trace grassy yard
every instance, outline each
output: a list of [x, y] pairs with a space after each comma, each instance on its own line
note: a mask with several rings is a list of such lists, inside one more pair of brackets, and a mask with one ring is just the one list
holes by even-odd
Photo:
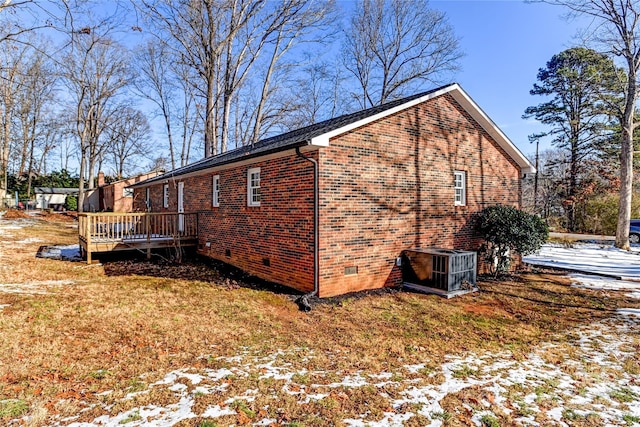
[[[419, 416], [419, 404], [393, 405], [407, 388], [446, 382], [440, 369], [453, 356], [460, 358], [508, 353], [511, 361], [523, 361], [535, 350], [550, 365], [567, 366], [576, 355], [577, 329], [615, 317], [616, 308], [640, 308], [640, 301], [620, 292], [591, 291], [570, 287], [567, 278], [557, 272], [527, 273], [502, 281], [480, 280], [481, 291], [448, 301], [431, 295], [394, 291], [329, 300], [315, 306], [311, 314], [298, 311], [293, 294], [260, 286], [227, 274], [225, 269], [209, 262], [174, 265], [157, 261], [115, 261], [94, 265], [35, 257], [40, 245], [77, 244], [77, 231], [72, 221], [62, 221], [54, 215], [46, 218], [17, 220], [0, 219], [0, 425], [19, 419], [28, 426], [93, 422], [99, 417], [127, 413], [114, 424], [139, 425], [161, 415], [144, 413], [138, 407], [170, 408], [186, 395], [191, 396], [191, 415], [166, 425], [202, 427], [249, 424], [264, 420], [283, 425], [346, 425], [351, 419], [381, 420], [385, 413], [416, 414], [404, 418], [405, 425], [427, 425], [435, 419], [452, 426], [473, 425], [473, 415], [484, 426], [513, 425], [518, 412], [527, 413], [514, 396], [506, 412], [495, 397], [472, 386], [448, 393], [441, 401], [442, 411]], [[622, 373], [640, 376], [640, 340], [636, 330], [620, 363]], [[563, 419], [570, 425], [602, 425], [588, 414], [569, 408]], [[450, 371], [455, 379], [475, 377], [479, 368], [466, 361]], [[595, 377], [585, 381], [585, 387], [603, 377], [621, 375], [615, 370], [603, 372], [592, 366]], [[639, 400], [633, 389], [620, 389], [615, 401]], [[635, 415], [621, 405], [628, 425], [633, 425]], [[515, 388], [506, 392], [520, 396], [534, 391]], [[530, 415], [545, 425], [544, 413]], [[536, 402], [538, 408], [554, 403]]]

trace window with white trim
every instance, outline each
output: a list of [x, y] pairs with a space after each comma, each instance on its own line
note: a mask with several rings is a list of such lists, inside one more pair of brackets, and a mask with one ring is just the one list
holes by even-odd
[[220, 184], [220, 177], [219, 175], [215, 175], [212, 179], [212, 206], [215, 207], [219, 207]]
[[466, 205], [466, 173], [463, 171], [454, 171], [454, 195], [455, 193], [454, 201], [454, 205], [458, 206], [462, 206]]
[[151, 201], [150, 188], [148, 187], [146, 188], [145, 197], [145, 204], [148, 212], [149, 211], [150, 213], [151, 209]]
[[260, 174], [260, 168], [252, 168], [248, 169], [247, 176], [247, 202], [248, 206], [260, 206], [261, 199]]
[[163, 189], [163, 206], [164, 208], [168, 208], [169, 206], [169, 184], [164, 184]]
[[128, 188], [126, 187], [124, 188], [123, 189], [123, 197], [133, 197], [134, 191], [132, 188]]

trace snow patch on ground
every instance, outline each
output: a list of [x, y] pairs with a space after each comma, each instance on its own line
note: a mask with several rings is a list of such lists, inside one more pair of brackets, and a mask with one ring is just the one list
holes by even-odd
[[640, 247], [632, 247], [632, 251], [625, 251], [608, 244], [589, 244], [575, 243], [572, 248], [557, 244], [549, 243], [542, 246], [538, 253], [523, 257], [523, 261], [531, 265], [551, 267], [579, 271], [586, 273], [605, 275], [628, 280], [640, 280]]
[[69, 261], [81, 261], [82, 259], [80, 252], [79, 244], [74, 244], [72, 245], [62, 245], [46, 246], [41, 248], [37, 255], [38, 257], [42, 258], [46, 258], [62, 260]]
[[49, 280], [47, 281], [33, 281], [22, 283], [4, 284], [0, 282], [0, 293], [37, 295], [38, 294], [42, 295], [47, 293], [52, 288], [58, 288], [66, 285], [70, 285], [75, 283], [74, 281], [64, 280]]
[[[624, 361], [635, 356], [635, 344], [640, 328], [640, 309], [621, 309], [616, 317], [575, 329], [565, 336], [573, 351], [569, 355], [554, 342], [544, 343], [525, 357], [507, 351], [465, 356], [450, 355], [438, 370], [428, 373], [422, 371], [423, 365], [406, 365], [403, 372], [382, 372], [374, 373], [333, 371], [311, 372], [304, 369], [294, 369], [291, 364], [282, 362], [282, 352], [260, 357], [244, 354], [231, 358], [215, 358], [228, 366], [218, 369], [180, 369], [167, 373], [164, 378], [150, 385], [150, 389], [163, 386], [175, 395], [175, 403], [162, 407], [150, 405], [137, 407], [122, 413], [101, 416], [90, 422], [75, 422], [68, 425], [75, 427], [118, 426], [124, 423], [133, 426], [153, 425], [166, 426], [197, 417], [215, 420], [226, 415], [238, 416], [238, 401], [250, 405], [258, 395], [258, 389], [237, 390], [229, 395], [229, 385], [233, 378], [241, 377], [278, 378], [284, 382], [281, 391], [295, 398], [300, 405], [342, 395], [344, 390], [375, 386], [381, 395], [389, 397], [384, 390], [390, 386], [399, 390], [390, 401], [391, 409], [375, 419], [368, 413], [342, 420], [348, 426], [400, 426], [419, 415], [428, 421], [423, 425], [434, 427], [443, 426], [443, 418], [457, 415], [446, 413], [441, 405], [443, 398], [472, 387], [477, 404], [465, 404], [459, 410], [477, 425], [499, 413], [511, 414], [518, 426], [567, 426], [568, 417], [586, 418], [597, 416], [606, 425], [627, 425], [625, 420], [640, 416], [640, 385], [634, 375], [625, 372]], [[201, 394], [217, 394], [222, 400], [194, 413], [195, 399]], [[324, 383], [314, 380], [313, 384], [297, 384], [295, 378], [310, 375], [332, 379]], [[266, 415], [252, 420], [254, 426], [269, 425], [275, 421], [272, 416]], [[277, 407], [279, 398], [273, 393], [271, 403], [259, 409], [267, 415], [270, 406]], [[135, 398], [136, 392], [126, 398]]]
[[640, 309], [626, 308], [620, 308], [622, 309], [617, 309], [617, 313], [628, 316], [640, 316]]
[[5, 220], [0, 217], [0, 231], [11, 230], [19, 230], [24, 228], [35, 224], [35, 221], [32, 219], [19, 219]]
[[38, 238], [29, 238], [25, 239], [13, 242], [16, 244], [20, 244], [21, 245], [26, 244], [37, 243], [42, 242], [42, 240]]

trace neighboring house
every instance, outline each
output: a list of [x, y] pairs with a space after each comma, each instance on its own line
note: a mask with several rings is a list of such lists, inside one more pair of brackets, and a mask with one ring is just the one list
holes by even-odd
[[398, 259], [403, 251], [412, 248], [439, 247], [476, 250], [480, 242], [474, 231], [474, 219], [479, 211], [488, 205], [505, 204], [520, 207], [522, 174], [535, 170], [526, 158], [456, 83], [441, 88], [319, 123], [277, 136], [206, 159], [132, 186], [135, 193], [134, 209], [142, 210], [149, 205], [154, 212], [198, 212], [199, 254], [229, 263], [259, 277], [306, 292], [316, 290], [321, 297], [400, 284], [401, 274]]
[[63, 211], [67, 196], [71, 195], [78, 196], [79, 188], [66, 188], [44, 187], [34, 187], [34, 193], [36, 201], [36, 209], [53, 209], [57, 211]]
[[104, 172], [98, 172], [98, 184], [97, 188], [91, 190], [87, 190], [87, 196], [85, 197], [84, 208], [85, 212], [107, 211], [108, 212], [132, 212], [133, 208], [133, 189], [129, 186], [157, 176], [165, 171], [155, 171], [129, 178], [109, 183], [105, 182]]

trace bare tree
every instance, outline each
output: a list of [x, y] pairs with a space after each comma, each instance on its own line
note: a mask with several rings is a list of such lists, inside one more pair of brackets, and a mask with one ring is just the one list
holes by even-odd
[[64, 18], [68, 10], [66, 1], [26, 0], [1, 0], [0, 5], [0, 44], [4, 42], [8, 42], [29, 44], [30, 40], [23, 37], [25, 35], [34, 31], [42, 29], [60, 29], [60, 25]]
[[5, 41], [4, 45], [5, 49], [0, 49], [0, 175], [0, 201], [3, 201], [7, 194], [10, 153], [13, 135], [12, 134], [12, 127], [15, 119], [18, 94], [18, 84], [24, 65], [25, 57], [28, 51], [27, 46], [14, 44]]
[[146, 117], [141, 111], [126, 106], [122, 106], [115, 111], [117, 111], [110, 124], [109, 128], [105, 131], [108, 142], [107, 152], [110, 156], [115, 167], [115, 174], [118, 179], [122, 179], [127, 175], [131, 174], [141, 159], [147, 156], [151, 152], [150, 141], [150, 127]]
[[161, 116], [165, 126], [171, 168], [176, 168], [176, 157], [177, 153], [180, 159], [179, 166], [184, 166], [188, 160], [191, 144], [198, 125], [196, 120], [194, 91], [189, 83], [192, 79], [185, 65], [180, 63], [174, 52], [167, 48], [165, 44], [155, 41], [150, 41], [136, 55], [137, 62], [140, 66], [139, 77], [136, 81], [136, 90], [138, 94], [154, 103], [159, 116]]
[[33, 50], [25, 60], [24, 66], [18, 80], [18, 94], [16, 106], [16, 120], [18, 127], [15, 138], [19, 139], [20, 153], [20, 160], [18, 170], [19, 175], [31, 170], [33, 161], [33, 154], [36, 142], [40, 139], [40, 134], [44, 131], [43, 126], [48, 105], [52, 105], [56, 80], [52, 65], [47, 63], [47, 59], [41, 49]]
[[458, 70], [458, 61], [462, 56], [457, 39], [443, 12], [428, 8], [428, 1], [396, 0], [359, 0], [349, 26], [345, 33], [345, 41], [343, 49], [343, 60], [345, 67], [356, 79], [359, 91], [351, 93], [353, 97], [358, 100], [363, 108], [380, 104], [406, 95], [408, 90], [414, 91], [425, 84], [439, 83], [448, 78]]
[[176, 44], [171, 44], [181, 61], [193, 69], [203, 84], [194, 84], [194, 88], [198, 88], [205, 101], [204, 115], [205, 129], [204, 137], [205, 147], [205, 158], [218, 153], [217, 124], [221, 98], [220, 80], [221, 64], [225, 50], [232, 39], [236, 36], [264, 5], [267, 0], [227, 0], [219, 2], [211, 1], [192, 1], [186, 2], [178, 0], [163, 1], [141, 0], [142, 10], [162, 32], [161, 39], [169, 38]]
[[638, 124], [635, 117], [636, 105], [640, 91], [639, 73], [640, 67], [640, 6], [637, 1], [631, 0], [545, 0], [546, 3], [563, 6], [569, 9], [571, 15], [584, 15], [594, 18], [596, 25], [595, 30], [589, 35], [590, 41], [602, 49], [606, 53], [620, 58], [626, 72], [626, 76], [621, 76], [621, 84], [620, 91], [623, 95], [624, 101], [621, 106], [612, 105], [613, 113], [618, 119], [621, 125], [622, 133], [620, 144], [620, 196], [615, 244], [618, 248], [629, 249], [629, 226], [631, 214], [631, 210], [633, 175], [633, 133]]
[[172, 98], [171, 73], [168, 66], [172, 58], [169, 57], [169, 53], [161, 43], [150, 41], [136, 56], [139, 64], [141, 64], [139, 78], [136, 84], [137, 92], [155, 104], [164, 121], [172, 169], [176, 167], [172, 127], [172, 117], [173, 109], [171, 105]]
[[75, 135], [80, 145], [80, 184], [78, 206], [82, 210], [84, 195], [84, 179], [87, 178], [90, 190], [94, 186], [93, 177], [96, 162], [103, 148], [103, 134], [111, 120], [110, 116], [114, 114], [120, 92], [131, 80], [130, 70], [125, 48], [109, 37], [114, 28], [110, 22], [104, 21], [101, 26], [87, 27], [80, 36], [74, 38], [69, 54], [65, 58], [62, 73], [64, 83], [69, 90], [69, 94], [74, 109]]
[[297, 68], [297, 64], [283, 61], [284, 56], [300, 44], [316, 44], [321, 46], [331, 38], [330, 24], [335, 17], [334, 12], [334, 5], [332, 1], [318, 2], [310, 2], [303, 0], [287, 0], [281, 2], [277, 8], [269, 15], [268, 25], [264, 34], [268, 52], [267, 57], [268, 61], [261, 84], [261, 91], [253, 118], [253, 128], [248, 142], [254, 143], [263, 136], [263, 126], [266, 120], [265, 108], [271, 100], [270, 96], [274, 74], [279, 71]]
[[[272, 91], [273, 77], [279, 67], [283, 67], [283, 57], [302, 42], [316, 42], [327, 35], [317, 30], [329, 24], [328, 14], [333, 8], [332, 1], [311, 2], [304, 0], [224, 0], [219, 2], [204, 1], [200, 2], [143, 2], [143, 9], [156, 25], [175, 42], [171, 44], [179, 61], [191, 67], [198, 77], [199, 82], [193, 82], [193, 87], [204, 100], [205, 146], [205, 157], [227, 150], [234, 137], [240, 134], [247, 135], [249, 141], [256, 141], [263, 133], [262, 125], [265, 120], [268, 98]], [[239, 116], [249, 117], [251, 121], [250, 131], [238, 132]], [[251, 100], [246, 95], [250, 91], [257, 95]], [[249, 105], [239, 105], [246, 100]]]
[[328, 62], [312, 63], [302, 69], [302, 73], [294, 81], [297, 90], [289, 89], [296, 97], [296, 102], [294, 110], [289, 117], [287, 128], [293, 129], [305, 126], [334, 117], [345, 112], [344, 106], [350, 101], [340, 89], [343, 85], [345, 78], [344, 69], [337, 64]]

